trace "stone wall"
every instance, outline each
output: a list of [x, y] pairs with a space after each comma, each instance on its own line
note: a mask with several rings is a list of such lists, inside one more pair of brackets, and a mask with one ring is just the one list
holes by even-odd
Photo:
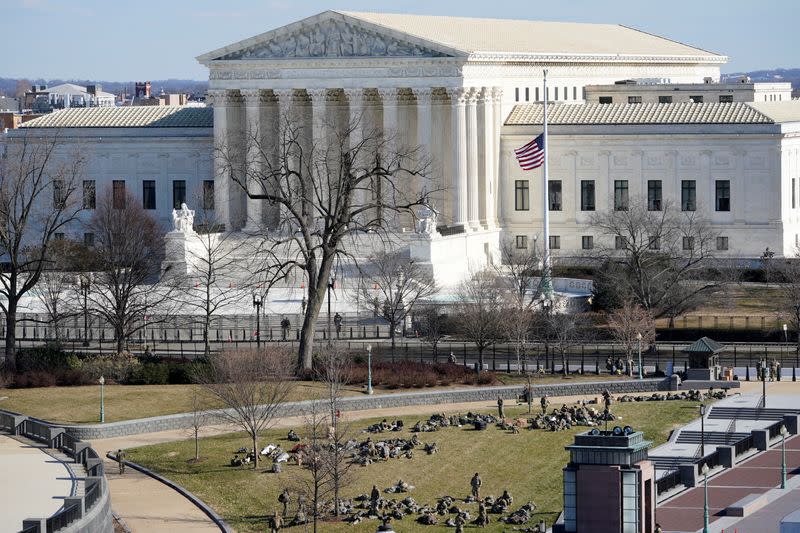
[[112, 533], [114, 530], [110, 494], [108, 488], [107, 480], [103, 478], [100, 498], [82, 518], [69, 526], [65, 529], [60, 531], [60, 533]]
[[[436, 390], [366, 396], [346, 397], [341, 400], [341, 410], [348, 411], [411, 406], [484, 401], [494, 402], [498, 397], [515, 400], [523, 391], [523, 385], [511, 386], [481, 387], [450, 390]], [[192, 413], [179, 414], [102, 424], [63, 426], [67, 432], [81, 439], [99, 439], [186, 428], [191, 427]], [[607, 388], [614, 394], [654, 392], [660, 390], [669, 390], [669, 379], [658, 379], [573, 382], [567, 382], [533, 386], [534, 397], [546, 396], [596, 395]], [[285, 403], [278, 411], [276, 416], [281, 417], [304, 415], [309, 409], [310, 401]]]

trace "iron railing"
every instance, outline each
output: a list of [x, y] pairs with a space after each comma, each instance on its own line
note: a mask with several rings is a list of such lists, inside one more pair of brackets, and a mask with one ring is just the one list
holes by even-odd
[[82, 515], [80, 503], [75, 503], [63, 509], [56, 514], [46, 520], [46, 529], [47, 533], [56, 532], [68, 526], [74, 522], [80, 519]]
[[740, 440], [735, 443], [735, 454], [737, 457], [747, 452], [754, 447], [754, 439], [751, 435]]
[[656, 481], [656, 487], [658, 496], [659, 495], [666, 492], [671, 489], [681, 484], [681, 477], [680, 472], [676, 470], [669, 473]]

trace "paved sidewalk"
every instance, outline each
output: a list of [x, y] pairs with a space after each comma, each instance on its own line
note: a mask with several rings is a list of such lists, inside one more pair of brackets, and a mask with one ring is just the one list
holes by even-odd
[[3, 477], [0, 486], [0, 533], [15, 533], [21, 530], [23, 519], [49, 517], [61, 508], [64, 498], [72, 495], [74, 480], [70, 471], [66, 464], [50, 456], [42, 450], [43, 446], [38, 446], [29, 442], [21, 442], [5, 435], [0, 435], [0, 471]]

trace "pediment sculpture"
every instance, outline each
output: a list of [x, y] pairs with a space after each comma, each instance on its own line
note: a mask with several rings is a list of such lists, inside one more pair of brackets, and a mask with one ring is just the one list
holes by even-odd
[[343, 21], [332, 20], [315, 24], [288, 35], [279, 35], [265, 42], [240, 51], [234, 52], [220, 58], [225, 60], [234, 59], [266, 59], [311, 58], [368, 57], [446, 57], [446, 54], [389, 36], [366, 30]]

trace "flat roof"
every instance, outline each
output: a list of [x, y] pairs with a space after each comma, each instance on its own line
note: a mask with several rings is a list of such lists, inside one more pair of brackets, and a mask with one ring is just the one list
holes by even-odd
[[213, 109], [204, 107], [170, 106], [127, 106], [118, 107], [70, 108], [53, 112], [25, 123], [20, 128], [213, 128]]

